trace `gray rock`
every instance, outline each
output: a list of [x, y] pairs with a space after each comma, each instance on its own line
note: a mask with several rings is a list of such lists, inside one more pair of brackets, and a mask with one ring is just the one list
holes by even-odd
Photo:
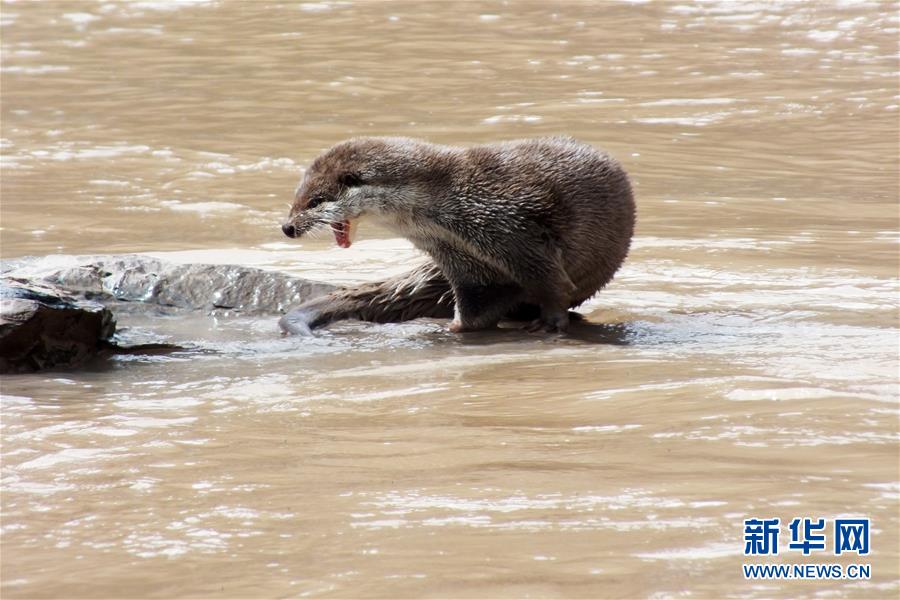
[[59, 288], [5, 277], [0, 283], [0, 373], [29, 372], [48, 368], [77, 366], [106, 348], [108, 341], [115, 332], [115, 320], [110, 310], [95, 302], [70, 298]]
[[154, 341], [135, 344], [120, 336], [115, 338], [115, 319], [106, 304], [120, 310], [128, 303], [219, 313], [236, 313], [251, 315], [285, 313], [288, 308], [335, 289], [334, 285], [309, 281], [279, 273], [241, 266], [198, 264], [179, 265], [140, 255], [115, 255], [109, 256], [58, 257], [53, 259], [27, 258], [4, 262], [0, 282], [0, 372], [7, 373], [76, 366], [101, 352], [136, 353], [170, 352], [180, 347]]
[[280, 273], [242, 266], [198, 264], [179, 265], [140, 255], [78, 256], [74, 266], [41, 268], [38, 260], [18, 260], [7, 273], [54, 285], [71, 293], [104, 302], [112, 301], [139, 302], [204, 311], [235, 311], [244, 314], [281, 314], [292, 306], [335, 289], [333, 285], [296, 278]]

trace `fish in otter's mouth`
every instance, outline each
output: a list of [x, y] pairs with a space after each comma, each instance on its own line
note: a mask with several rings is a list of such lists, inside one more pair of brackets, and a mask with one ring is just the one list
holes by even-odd
[[330, 223], [330, 226], [333, 232], [337, 245], [343, 248], [349, 248], [352, 242], [351, 238], [352, 224], [350, 220], [345, 220], [343, 221]]

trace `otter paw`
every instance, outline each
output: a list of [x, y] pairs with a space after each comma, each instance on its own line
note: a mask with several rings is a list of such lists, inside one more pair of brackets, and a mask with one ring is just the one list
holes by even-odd
[[554, 317], [542, 318], [534, 320], [526, 327], [527, 331], [534, 332], [563, 333], [567, 331], [569, 323], [568, 315], [564, 315], [560, 317]]

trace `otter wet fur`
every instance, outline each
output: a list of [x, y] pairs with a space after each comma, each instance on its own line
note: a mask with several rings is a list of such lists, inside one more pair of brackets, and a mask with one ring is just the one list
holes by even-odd
[[314, 160], [297, 189], [290, 215], [282, 228], [287, 237], [299, 237], [318, 227], [331, 227], [339, 247], [349, 247], [356, 220], [373, 216], [430, 256], [433, 262], [395, 278], [337, 291], [302, 304], [283, 317], [280, 323], [285, 332], [307, 334], [313, 329], [344, 318], [392, 323], [421, 317], [453, 317], [449, 330], [459, 332], [494, 328], [501, 319], [532, 320], [530, 330], [565, 331], [569, 323], [569, 311], [595, 294], [612, 279], [628, 253], [635, 223], [635, 206], [629, 178], [617, 161], [604, 152], [566, 136], [512, 141], [466, 148], [437, 145], [409, 138], [355, 138], [338, 144]]

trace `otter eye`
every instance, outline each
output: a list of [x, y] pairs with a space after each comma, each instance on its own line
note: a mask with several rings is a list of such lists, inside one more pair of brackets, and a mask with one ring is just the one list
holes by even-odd
[[318, 196], [313, 198], [307, 203], [306, 210], [312, 209], [322, 203], [326, 201], [326, 197]]
[[344, 186], [348, 187], [352, 187], [359, 186], [363, 185], [363, 181], [359, 175], [354, 173], [346, 173], [341, 175], [339, 179], [339, 183]]

